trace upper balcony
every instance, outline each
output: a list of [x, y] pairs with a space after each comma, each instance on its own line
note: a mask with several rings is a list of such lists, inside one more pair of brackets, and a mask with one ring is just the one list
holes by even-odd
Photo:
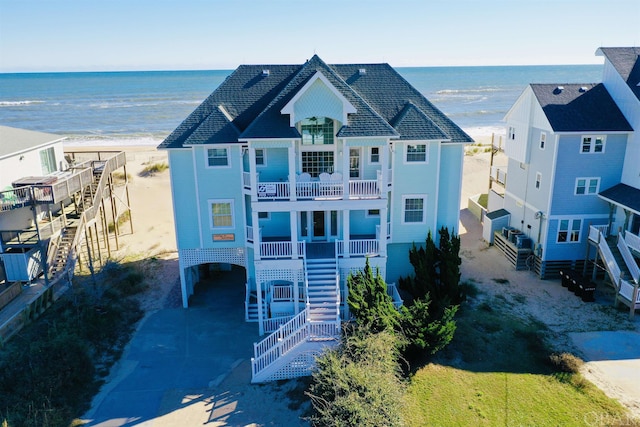
[[[296, 175], [295, 181], [291, 182], [290, 177], [277, 181], [261, 181], [258, 173], [254, 183], [256, 188], [252, 188], [251, 176], [249, 172], [243, 172], [243, 187], [249, 191], [254, 199], [260, 201], [285, 201], [308, 200], [337, 200], [344, 199], [349, 200], [378, 199], [386, 197], [382, 176], [382, 172], [378, 170], [376, 179], [345, 179], [341, 173], [322, 173], [317, 178], [313, 178], [307, 173]], [[391, 183], [391, 170], [388, 170], [387, 188]]]

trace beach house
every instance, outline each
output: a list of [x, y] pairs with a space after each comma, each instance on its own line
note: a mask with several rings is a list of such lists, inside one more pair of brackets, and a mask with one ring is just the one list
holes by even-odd
[[[186, 308], [203, 268], [226, 268], [232, 264], [246, 269], [246, 299], [244, 308], [246, 321], [257, 321], [260, 333], [276, 333], [257, 346], [254, 362], [254, 381], [288, 377], [308, 373], [307, 355], [285, 367], [272, 368], [272, 362], [284, 355], [278, 348], [290, 348], [314, 338], [328, 341], [338, 333], [341, 317], [346, 316], [346, 280], [349, 273], [363, 269], [367, 260], [390, 283], [413, 272], [407, 255], [413, 243], [423, 245], [429, 231], [435, 235], [441, 226], [457, 231], [464, 145], [473, 140], [387, 64], [360, 64], [328, 65], [316, 55], [302, 65], [240, 65], [158, 148], [168, 150], [183, 300]], [[388, 287], [397, 305], [401, 302], [394, 285]]]
[[640, 48], [599, 48], [596, 53], [605, 57], [602, 83], [568, 84], [530, 84], [505, 116], [507, 131], [504, 152], [508, 158], [507, 171], [492, 171], [492, 181], [505, 184], [490, 192], [484, 237], [501, 248], [517, 268], [532, 268], [543, 278], [556, 276], [561, 269], [573, 268], [584, 272], [596, 263], [606, 270], [622, 298], [637, 303], [637, 287], [640, 274], [637, 260], [640, 253], [640, 172]]
[[[107, 219], [117, 222], [118, 217], [128, 211], [128, 197], [123, 194], [116, 194], [112, 172], [126, 165], [125, 153], [85, 153], [79, 156], [63, 147], [64, 138], [58, 135], [0, 126], [0, 265], [0, 340], [6, 340], [21, 328], [24, 324], [38, 315], [67, 289], [81, 253], [89, 267], [102, 260], [101, 252], [110, 253], [109, 231], [107, 231]], [[116, 203], [116, 197], [127, 204]]]

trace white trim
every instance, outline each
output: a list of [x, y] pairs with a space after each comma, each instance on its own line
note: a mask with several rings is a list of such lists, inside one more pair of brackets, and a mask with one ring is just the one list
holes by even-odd
[[[367, 152], [367, 160], [369, 164], [374, 165], [378, 165], [380, 164], [381, 156], [381, 148], [383, 147], [377, 146], [369, 146]], [[372, 152], [373, 148], [378, 150], [377, 157], [378, 155], [378, 161], [375, 162], [371, 160], [373, 154]]]
[[[349, 169], [348, 176], [349, 174], [349, 179], [355, 178], [356, 179], [362, 179], [363, 173], [363, 152], [362, 147], [349, 147], [348, 150], [349, 155], [349, 159], [348, 166], [349, 164]], [[357, 157], [358, 159], [358, 176], [356, 177], [351, 177], [351, 150], [357, 151], [358, 155]], [[334, 167], [334, 171], [335, 173], [335, 169]]]
[[[403, 158], [403, 163], [408, 165], [413, 164], [418, 164], [423, 165], [429, 163], [429, 143], [423, 142], [418, 143], [411, 143], [403, 144], [403, 149], [404, 153]], [[408, 150], [409, 146], [414, 146], [419, 147], [417, 146], [424, 145], [425, 149], [425, 160], [408, 160], [408, 154], [409, 154]]]
[[[203, 248], [203, 233], [204, 231], [202, 226], [201, 209], [201, 203], [199, 193], [199, 186], [200, 182], [198, 178], [197, 169], [196, 153], [196, 149], [191, 149], [192, 153], [193, 171], [195, 185], [196, 199], [196, 203], [198, 223], [199, 239], [200, 247]], [[177, 233], [175, 237], [178, 237]]]
[[[235, 229], [235, 205], [234, 207], [235, 199], [207, 199], [208, 206], [208, 210], [210, 223], [210, 230], [214, 231], [223, 230], [231, 230]], [[213, 222], [213, 218], [212, 205], [215, 204], [223, 204], [230, 203], [231, 226], [214, 226]]]
[[550, 222], [551, 220], [572, 219], [581, 219], [585, 220], [602, 219], [608, 219], [610, 214], [585, 214], [587, 215], [579, 214], [564, 214], [562, 215], [552, 215], [547, 218]]
[[281, 110], [281, 114], [289, 114], [290, 118], [290, 126], [294, 127], [297, 121], [294, 114], [295, 108], [295, 104], [314, 83], [319, 80], [340, 100], [343, 105], [343, 111], [342, 124], [348, 124], [348, 114], [353, 114], [357, 113], [357, 109], [336, 89], [320, 71], [317, 71], [309, 80]]
[[256, 154], [256, 165], [257, 169], [259, 166], [260, 168], [268, 166], [267, 165], [267, 152], [265, 148], [256, 148], [255, 150], [256, 152], [259, 150], [263, 152], [262, 159], [263, 159], [263, 163], [262, 164], [258, 164], [257, 161], [258, 156]]
[[[232, 168], [231, 161], [231, 145], [215, 145], [213, 146], [204, 146], [205, 164], [205, 168], [209, 169]], [[224, 149], [226, 152], [227, 165], [209, 165], [209, 150], [217, 150], [219, 149]]]
[[[401, 223], [404, 225], [422, 225], [426, 224], [427, 202], [427, 194], [407, 194], [402, 196], [402, 211], [401, 209], [402, 214]], [[419, 221], [413, 222], [405, 222], [406, 214], [406, 199], [422, 199], [423, 203], [422, 210], [422, 220], [418, 222]]]
[[[556, 244], [573, 244], [580, 243], [582, 239], [583, 218], [578, 218], [572, 217], [574, 218], [558, 219], [558, 225], [556, 229]], [[567, 231], [567, 241], [559, 241], [559, 235], [562, 230], [560, 228], [560, 224], [563, 220], [568, 222], [567, 228], [566, 233]], [[580, 221], [580, 225], [578, 231], [578, 235], [576, 240], [571, 240], [571, 233], [574, 231], [573, 226], [573, 221]]]
[[[379, 209], [365, 209], [365, 218], [380, 218], [381, 213], [381, 209], [377, 208]], [[370, 214], [370, 211], [373, 211], [376, 210], [378, 211], [378, 214]]]
[[[583, 134], [580, 141], [579, 150], [579, 154], [604, 154], [606, 150], [606, 135], [590, 134]], [[591, 138], [592, 140], [590, 143], [590, 150], [586, 152], [582, 150], [585, 138]], [[602, 150], [597, 152], [595, 150], [596, 145], [595, 140], [602, 138]]]
[[[600, 184], [600, 177], [576, 177], [575, 181], [574, 190], [574, 196], [597, 196], [599, 192]], [[578, 188], [578, 180], [585, 180], [585, 187], [584, 185], [585, 192], [581, 194], [577, 192]], [[595, 192], [589, 192], [590, 184], [591, 180], [597, 180]]]

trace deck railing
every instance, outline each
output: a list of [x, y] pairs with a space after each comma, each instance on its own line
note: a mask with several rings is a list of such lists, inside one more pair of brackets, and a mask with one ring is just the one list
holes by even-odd
[[403, 301], [398, 291], [397, 287], [394, 282], [390, 284], [387, 284], [387, 293], [392, 299], [394, 307], [397, 309], [403, 305]]
[[[379, 254], [379, 239], [353, 239], [355, 240], [348, 240], [349, 256], [371, 256]], [[345, 242], [342, 240], [336, 240], [336, 252], [337, 256], [344, 257], [345, 255]]]
[[242, 174], [243, 180], [243, 184], [244, 188], [249, 189], [251, 188], [251, 181], [250, 176], [252, 175], [248, 172], [243, 172]]
[[[345, 185], [343, 181], [310, 181], [308, 182], [296, 182], [295, 187], [295, 193], [296, 199], [302, 200], [325, 199], [339, 199], [344, 197]], [[261, 201], [288, 200], [292, 195], [290, 182], [258, 182], [256, 191], [257, 199]], [[349, 198], [377, 198], [381, 197], [381, 179], [373, 180], [351, 180], [348, 182]], [[246, 188], [250, 188], [249, 175], [247, 172], [243, 172], [243, 183]]]
[[380, 197], [380, 189], [379, 180], [349, 180], [349, 197], [362, 198], [375, 198]]
[[633, 280], [636, 284], [640, 282], [640, 269], [633, 256], [622, 234], [618, 234], [617, 247], [621, 254], [627, 267], [628, 268]]
[[5, 211], [13, 209], [22, 207], [28, 205], [31, 201], [31, 196], [30, 187], [26, 186], [27, 187], [20, 187], [2, 191], [0, 191], [0, 211]]
[[601, 236], [601, 234], [604, 239], [608, 234], [609, 225], [590, 225], [589, 230], [589, 236], [588, 236], [591, 241], [598, 243]]
[[640, 237], [627, 231], [627, 232], [624, 233], [624, 238], [627, 245], [632, 249], [640, 253]]

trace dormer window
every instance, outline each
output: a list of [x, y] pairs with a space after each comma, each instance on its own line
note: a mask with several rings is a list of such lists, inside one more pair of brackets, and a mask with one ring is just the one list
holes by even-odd
[[311, 117], [301, 121], [300, 128], [300, 132], [302, 136], [302, 145], [330, 145], [334, 143], [334, 123], [332, 119], [324, 117]]

